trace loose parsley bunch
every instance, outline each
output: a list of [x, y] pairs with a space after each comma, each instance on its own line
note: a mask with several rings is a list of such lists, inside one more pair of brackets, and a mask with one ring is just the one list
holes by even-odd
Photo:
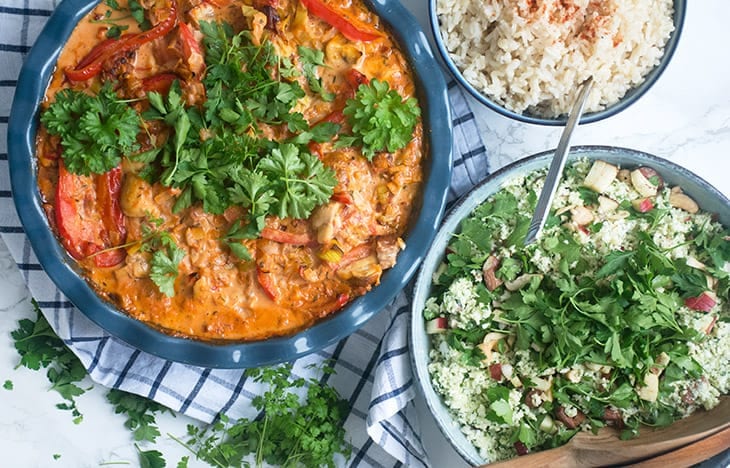
[[341, 135], [337, 143], [338, 147], [361, 146], [364, 155], [370, 160], [374, 157], [376, 152], [385, 151], [394, 152], [406, 146], [412, 138], [413, 132], [421, 112], [416, 99], [412, 97], [404, 100], [397, 91], [391, 90], [387, 82], [372, 79], [369, 84], [361, 84], [357, 89], [355, 98], [348, 100], [343, 111], [352, 127], [352, 135]]
[[111, 83], [107, 82], [94, 97], [80, 91], [66, 88], [57, 93], [54, 101], [42, 115], [40, 119], [50, 134], [61, 136], [62, 156], [67, 169], [72, 173], [87, 175], [93, 173], [102, 174], [117, 166], [121, 162], [121, 157], [132, 153], [138, 149], [137, 136], [140, 130], [141, 121], [139, 115], [125, 102], [119, 99], [113, 89]]
[[[253, 399], [253, 406], [262, 412], [261, 417], [252, 421], [244, 419], [233, 422], [223, 415], [217, 423], [203, 429], [193, 426], [188, 427], [190, 439], [184, 444], [200, 459], [214, 466], [229, 467], [250, 466], [242, 460], [249, 454], [255, 455], [255, 466], [261, 466], [265, 463], [285, 467], [310, 466], [334, 466], [334, 454], [341, 453], [349, 457], [349, 446], [345, 441], [344, 420], [348, 412], [347, 401], [340, 399], [333, 388], [314, 379], [294, 378], [291, 373], [291, 364], [283, 366], [246, 370], [247, 376], [267, 386], [269, 390]], [[306, 398], [302, 401], [297, 390], [307, 387]], [[324, 366], [323, 371], [327, 374], [334, 370]], [[183, 466], [187, 466], [186, 459]]]
[[86, 376], [86, 370], [80, 361], [65, 345], [52, 329], [40, 310], [35, 300], [33, 306], [36, 312], [36, 320], [22, 319], [18, 322], [18, 328], [11, 332], [15, 347], [21, 358], [18, 367], [23, 366], [33, 370], [47, 369], [47, 377], [52, 385], [50, 389], [56, 391], [67, 402], [56, 404], [59, 409], [71, 411], [74, 423], [78, 424], [83, 420], [83, 416], [78, 409], [75, 398], [87, 391], [78, 385]]

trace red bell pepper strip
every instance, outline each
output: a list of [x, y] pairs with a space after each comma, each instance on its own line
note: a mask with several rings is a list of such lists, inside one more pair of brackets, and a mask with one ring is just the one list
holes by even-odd
[[90, 240], [94, 237], [88, 230], [88, 226], [81, 222], [78, 211], [76, 197], [83, 192], [84, 188], [79, 177], [67, 171], [62, 160], [59, 160], [59, 172], [55, 195], [54, 216], [57, 228], [61, 239], [61, 243], [71, 256], [80, 261], [95, 250]]
[[276, 296], [273, 284], [270, 277], [269, 278], [269, 273], [265, 272], [257, 265], [256, 268], [257, 280], [262, 289], [267, 297], [269, 297], [272, 301], [276, 301]]
[[307, 233], [292, 233], [268, 227], [264, 227], [260, 235], [262, 238], [276, 242], [281, 243], [295, 245], [309, 245], [316, 244], [316, 241]]
[[103, 64], [113, 57], [136, 49], [142, 45], [165, 35], [177, 24], [177, 6], [175, 0], [173, 0], [170, 7], [168, 16], [162, 21], [152, 28], [144, 32], [133, 34], [126, 34], [115, 40], [110, 39], [103, 42], [93, 48], [89, 54], [73, 69], [69, 68], [65, 70], [66, 77], [72, 81], [84, 81], [94, 77], [101, 71]]
[[381, 33], [373, 28], [354, 19], [347, 18], [345, 14], [334, 7], [327, 4], [325, 0], [301, 0], [301, 2], [307, 9], [311, 13], [338, 30], [347, 38], [353, 41], [359, 41], [368, 42], [382, 37]]
[[174, 81], [180, 77], [173, 73], [162, 73], [160, 74], [145, 78], [142, 82], [142, 89], [146, 92], [156, 92], [167, 95], [171, 86]]
[[70, 173], [65, 167], [62, 158], [59, 162], [59, 172], [54, 205], [54, 217], [62, 244], [71, 256], [78, 260], [82, 260], [93, 254], [96, 266], [103, 267], [115, 266], [125, 258], [126, 252], [122, 249], [105, 250], [104, 244], [119, 245], [126, 240], [126, 229], [119, 201], [119, 194], [121, 190], [121, 168], [114, 169], [96, 178], [97, 205], [102, 223], [101, 228], [86, 214], [79, 212], [79, 205], [92, 187], [86, 182], [87, 178]]
[[352, 87], [354, 91], [358, 91], [357, 90], [361, 84], [368, 84], [370, 80], [366, 75], [354, 68], [350, 68], [345, 74], [345, 78], [348, 83]]
[[[104, 174], [97, 176], [96, 183], [97, 203], [107, 239], [110, 246], [118, 246], [125, 242], [127, 233], [124, 214], [121, 209], [120, 200], [122, 181], [122, 170], [120, 165]], [[113, 266], [123, 261], [126, 256], [126, 251], [122, 248], [105, 251], [94, 256], [95, 264], [100, 267], [108, 267]]]

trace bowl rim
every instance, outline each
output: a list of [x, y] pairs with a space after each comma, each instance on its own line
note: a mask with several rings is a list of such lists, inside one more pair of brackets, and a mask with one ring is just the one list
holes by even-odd
[[[548, 166], [556, 149], [550, 149], [518, 159], [490, 174], [456, 201], [445, 215], [426, 257], [419, 268], [413, 289], [409, 315], [408, 340], [410, 363], [419, 389], [427, 407], [439, 430], [456, 452], [470, 465], [477, 466], [489, 463], [479, 453], [475, 446], [466, 438], [441, 397], [433, 387], [428, 369], [428, 352], [431, 346], [430, 340], [425, 333], [424, 321], [421, 314], [423, 306], [431, 290], [431, 272], [441, 261], [449, 237], [460, 224], [477, 206], [499, 190], [503, 182], [513, 175], [515, 171], [543, 168]], [[692, 197], [697, 191], [705, 192], [714, 202], [708, 211], [714, 212], [718, 208], [725, 210], [720, 215], [720, 222], [730, 228], [730, 199], [704, 179], [688, 169], [664, 158], [638, 150], [622, 147], [602, 145], [581, 145], [572, 147], [568, 156], [569, 162], [585, 156], [591, 159], [607, 158], [614, 161], [618, 159], [635, 160], [631, 165], [661, 165], [663, 170], [671, 170], [671, 174], [661, 173], [668, 182], [679, 179], [693, 182], [682, 189]], [[445, 417], [436, 417], [440, 413]]]
[[424, 257], [443, 214], [451, 178], [452, 154], [452, 123], [445, 78], [418, 22], [399, 2], [387, 0], [364, 0], [365, 4], [378, 14], [393, 35], [413, 71], [423, 115], [425, 151], [424, 168], [429, 177], [423, 185], [419, 212], [406, 234], [407, 246], [400, 253], [396, 265], [384, 273], [380, 284], [335, 314], [296, 334], [249, 342], [216, 343], [171, 336], [129, 316], [99, 297], [90, 286], [75, 270], [75, 262], [63, 249], [51, 229], [42, 207], [37, 184], [37, 164], [34, 145], [38, 124], [39, 107], [61, 50], [77, 24], [100, 0], [63, 0], [54, 11], [29, 52], [21, 69], [8, 123], [8, 158], [13, 200], [26, 235], [39, 262], [52, 281], [83, 314], [107, 332], [133, 347], [162, 358], [190, 365], [213, 368], [247, 368], [289, 361], [329, 346], [349, 336], [385, 308], [413, 275]]
[[[682, 32], [686, 14], [687, 0], [674, 0], [673, 22], [675, 27], [667, 41], [664, 47], [664, 52], [658, 64], [648, 72], [641, 83], [637, 86], [628, 90], [618, 102], [602, 110], [583, 114], [579, 122], [580, 124], [593, 123], [613, 116], [624, 110], [639, 100], [656, 82], [668, 66], [676, 50]], [[567, 121], [567, 115], [563, 115], [556, 118], [549, 118], [515, 112], [502, 106], [488, 97], [471, 84], [462, 74], [449, 53], [443, 40], [436, 11], [436, 2], [445, 0], [429, 0], [429, 21], [435, 43], [441, 57], [452, 75], [468, 92], [475, 99], [492, 110], [505, 117], [525, 123], [548, 126], [564, 126]]]

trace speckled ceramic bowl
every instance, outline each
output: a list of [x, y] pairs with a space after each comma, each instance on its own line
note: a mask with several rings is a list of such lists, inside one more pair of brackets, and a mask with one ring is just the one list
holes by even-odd
[[[659, 63], [650, 71], [639, 85], [629, 91], [617, 102], [600, 111], [583, 114], [580, 121], [581, 124], [595, 122], [610, 117], [622, 111], [634, 103], [650, 89], [659, 78], [671, 60], [676, 49], [682, 30], [687, 7], [686, 0], [674, 0], [674, 11], [673, 20], [675, 28], [671, 34], [665, 46], [664, 53]], [[554, 118], [549, 118], [524, 112], [518, 113], [506, 108], [472, 85], [463, 75], [451, 57], [442, 39], [439, 20], [436, 11], [436, 3], [450, 0], [429, 0], [429, 10], [431, 27], [438, 50], [450, 71], [459, 83], [477, 100], [491, 109], [506, 117], [527, 123], [543, 125], [560, 126], [565, 125], [568, 115], [564, 115]]]
[[59, 53], [78, 21], [97, 4], [96, 0], [64, 0], [55, 10], [27, 57], [19, 78], [9, 120], [8, 141], [10, 171], [14, 200], [23, 225], [34, 251], [45, 271], [62, 292], [90, 319], [113, 335], [142, 350], [170, 360], [208, 367], [225, 368], [253, 367], [291, 360], [339, 341], [360, 327], [386, 306], [413, 275], [425, 254], [441, 219], [451, 175], [452, 131], [446, 84], [423, 31], [409, 12], [396, 0], [365, 0], [390, 28], [414, 70], [419, 91], [418, 98], [422, 106], [427, 147], [426, 164], [427, 173], [419, 211], [405, 239], [407, 246], [400, 254], [396, 266], [383, 275], [381, 284], [331, 317], [295, 335], [254, 342], [220, 345], [168, 336], [128, 316], [100, 298], [78, 273], [75, 263], [58, 243], [41, 208], [41, 200], [37, 185], [34, 141], [37, 128], [39, 107]]
[[[458, 453], [471, 465], [481, 465], [487, 463], [470, 441], [465, 437], [442, 400], [432, 386], [428, 370], [430, 342], [422, 315], [425, 303], [431, 293], [432, 275], [443, 259], [445, 250], [454, 232], [458, 230], [459, 224], [479, 205], [499, 190], [505, 182], [514, 178], [548, 166], [555, 151], [547, 151], [520, 160], [497, 171], [459, 200], [446, 217], [438, 232], [417, 276], [411, 313], [410, 346], [414, 373], [427, 404], [444, 436], [448, 439]], [[572, 147], [568, 161], [585, 157], [592, 160], [599, 159], [624, 167], [648, 166], [657, 170], [670, 186], [678, 185], [706, 211], [717, 214], [721, 223], [730, 227], [730, 200], [715, 188], [690, 171], [664, 159], [643, 152], [622, 148], [598, 146]]]

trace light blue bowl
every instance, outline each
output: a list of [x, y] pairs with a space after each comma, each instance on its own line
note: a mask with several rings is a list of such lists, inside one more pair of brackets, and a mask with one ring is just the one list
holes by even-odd
[[214, 344], [166, 335], [128, 316], [109, 303], [101, 299], [79, 274], [74, 260], [67, 255], [50, 228], [41, 206], [41, 198], [38, 190], [34, 141], [37, 129], [39, 107], [60, 51], [78, 21], [96, 5], [96, 0], [64, 0], [55, 10], [27, 57], [20, 74], [11, 110], [8, 131], [8, 153], [13, 196], [22, 223], [34, 251], [46, 273], [71, 302], [100, 327], [134, 347], [163, 358], [199, 366], [219, 368], [245, 368], [289, 361], [337, 342], [355, 331], [385, 307], [412, 277], [427, 251], [442, 216], [451, 176], [452, 146], [451, 117], [445, 80], [429, 46], [424, 32], [409, 12], [396, 0], [365, 0], [382, 18], [396, 38], [415, 73], [419, 99], [423, 112], [426, 149], [426, 176], [420, 205], [413, 213], [417, 215], [405, 238], [407, 247], [399, 254], [396, 266], [383, 274], [380, 284], [333, 316], [301, 332], [291, 336], [238, 344]]
[[[426, 403], [444, 436], [461, 456], [471, 465], [481, 465], [487, 463], [470, 441], [465, 437], [443, 401], [433, 388], [428, 370], [430, 344], [422, 314], [425, 303], [431, 293], [432, 275], [443, 260], [446, 248], [460, 224], [476, 207], [500, 190], [504, 183], [516, 177], [547, 167], [552, 159], [554, 151], [547, 151], [526, 158], [513, 163], [492, 174], [458, 201], [448, 214], [438, 232], [417, 276], [411, 313], [410, 344], [412, 363], [416, 379], [425, 398]], [[680, 185], [684, 192], [694, 199], [704, 211], [717, 214], [720, 222], [725, 226], [730, 226], [730, 201], [718, 190], [692, 172], [667, 160], [646, 153], [624, 148], [600, 146], [579, 146], [571, 149], [568, 161], [579, 158], [600, 159], [622, 167], [648, 166], [657, 170], [668, 185]]]
[[[671, 34], [664, 48], [664, 54], [659, 62], [646, 76], [643, 82], [638, 86], [630, 90], [616, 103], [600, 111], [583, 114], [580, 120], [581, 124], [595, 122], [612, 116], [622, 111], [634, 103], [652, 87], [664, 71], [671, 60], [677, 46], [683, 27], [686, 11], [686, 0], [674, 0], [674, 9], [673, 20], [675, 28]], [[527, 123], [552, 126], [563, 126], [567, 121], [567, 115], [560, 116], [555, 118], [548, 118], [527, 113], [518, 113], [506, 108], [478, 90], [469, 82], [464, 77], [452, 59], [443, 41], [436, 11], [436, 2], [450, 0], [429, 0], [430, 21], [436, 45], [442, 57], [450, 71], [456, 79], [474, 98], [486, 106], [504, 116], [512, 119]]]

